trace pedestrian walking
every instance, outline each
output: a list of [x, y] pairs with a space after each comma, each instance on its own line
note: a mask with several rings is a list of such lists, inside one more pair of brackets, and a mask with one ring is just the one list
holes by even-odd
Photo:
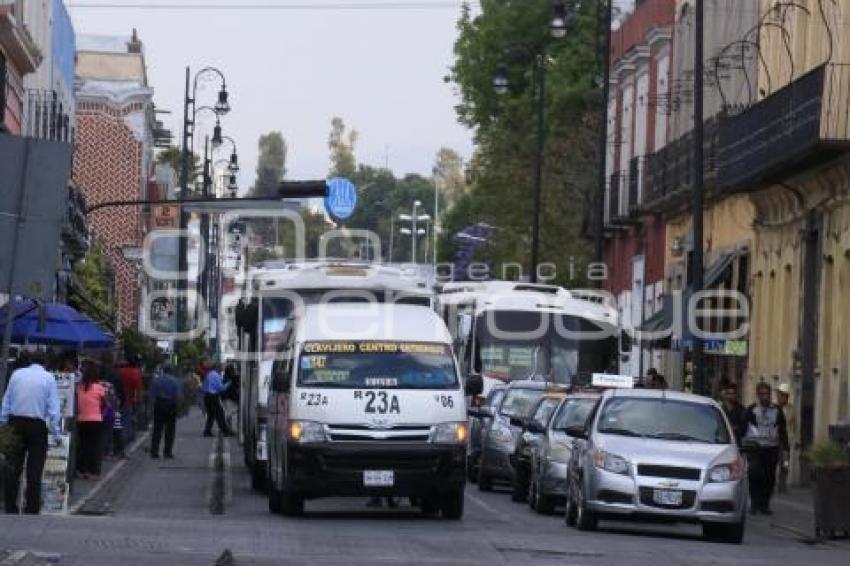
[[744, 441], [751, 445], [748, 475], [751, 500], [751, 514], [761, 513], [771, 515], [770, 500], [775, 486], [777, 468], [780, 452], [788, 450], [788, 439], [785, 419], [782, 409], [771, 401], [771, 387], [763, 382], [757, 385], [756, 391], [758, 401], [747, 409], [747, 432]]
[[77, 404], [77, 429], [79, 441], [78, 466], [78, 474], [84, 479], [97, 479], [100, 475], [103, 452], [102, 442], [104, 437], [103, 425], [108, 408], [106, 388], [100, 382], [98, 368], [94, 363], [88, 362], [84, 365], [82, 382], [77, 386], [76, 396]]
[[206, 363], [205, 368], [207, 369], [202, 388], [204, 395], [204, 402], [206, 413], [206, 422], [204, 432], [204, 436], [212, 436], [212, 432], [213, 422], [217, 425], [219, 430], [223, 435], [228, 436], [233, 435], [226, 422], [224, 410], [221, 397], [222, 393], [227, 390], [228, 386], [224, 383], [219, 364], [212, 364]]
[[164, 444], [163, 457], [168, 458], [174, 458], [173, 449], [176, 430], [176, 421], [178, 413], [178, 408], [182, 399], [182, 389], [174, 375], [174, 369], [170, 366], [165, 366], [152, 383], [150, 392], [154, 405], [154, 422], [150, 453], [152, 458], [159, 458], [159, 449], [164, 434]]
[[797, 449], [797, 425], [796, 409], [790, 402], [791, 386], [787, 383], [781, 383], [777, 389], [776, 394], [776, 404], [782, 411], [786, 421], [786, 426], [788, 438], [788, 449], [781, 451], [778, 472], [777, 492], [781, 494], [787, 493], [787, 487], [792, 457], [792, 453]]
[[747, 430], [747, 410], [740, 404], [737, 385], [733, 382], [727, 381], [720, 386], [721, 401], [721, 405], [732, 428], [735, 436], [736, 441], [740, 447]]
[[41, 507], [41, 481], [48, 448], [48, 432], [58, 435], [60, 428], [60, 402], [55, 378], [45, 370], [43, 357], [40, 353], [28, 354], [28, 365], [14, 371], [11, 376], [0, 409], [0, 422], [9, 424], [19, 440], [9, 457], [9, 468], [4, 487], [5, 513], [19, 514], [18, 497], [21, 476], [26, 458], [26, 487], [24, 512], [28, 514], [39, 514]]
[[125, 398], [125, 403], [122, 413], [124, 423], [125, 435], [126, 441], [131, 442], [134, 438], [137, 427], [136, 422], [139, 410], [142, 404], [143, 384], [143, 376], [137, 355], [121, 364], [118, 370], [119, 378], [123, 386]]

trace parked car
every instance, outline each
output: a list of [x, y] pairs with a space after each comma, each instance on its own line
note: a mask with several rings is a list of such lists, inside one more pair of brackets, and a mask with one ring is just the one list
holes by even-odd
[[645, 518], [700, 523], [706, 539], [740, 543], [744, 537], [747, 494], [746, 464], [737, 446], [733, 432], [720, 406], [711, 399], [694, 395], [660, 390], [606, 390], [586, 426], [571, 428], [566, 433], [587, 440], [571, 457], [566, 521], [582, 530], [595, 530], [600, 519]]
[[506, 389], [505, 385], [493, 387], [480, 405], [474, 409], [470, 409], [469, 428], [470, 432], [467, 459], [467, 472], [469, 480], [473, 483], [477, 482], [480, 464], [480, 460], [483, 442], [483, 434], [487, 424], [493, 417], [496, 407], [500, 404]]
[[575, 443], [584, 442], [568, 434], [570, 430], [584, 426], [601, 395], [599, 392], [581, 392], [571, 394], [563, 400], [545, 426], [541, 426], [533, 420], [529, 426], [531, 432], [539, 434], [540, 440], [530, 447], [530, 472], [528, 492], [528, 502], [533, 509], [542, 514], [552, 514], [557, 506], [565, 503], [567, 494], [567, 469]]
[[[508, 386], [502, 399], [493, 413], [493, 417], [486, 422], [482, 435], [482, 447], [478, 478], [478, 486], [481, 491], [491, 491], [494, 481], [499, 480], [512, 483], [514, 471], [511, 459], [523, 427], [523, 423], [529, 416], [537, 401], [549, 391], [557, 391], [560, 386], [542, 381], [523, 380], [511, 382]], [[470, 410], [470, 416], [483, 416], [480, 411]]]
[[523, 427], [518, 439], [511, 461], [514, 468], [512, 487], [512, 501], [517, 502], [526, 502], [529, 492], [529, 481], [531, 473], [531, 453], [542, 440], [550, 419], [566, 396], [564, 392], [548, 393], [539, 400], [531, 411], [529, 419], [513, 418], [512, 423]]

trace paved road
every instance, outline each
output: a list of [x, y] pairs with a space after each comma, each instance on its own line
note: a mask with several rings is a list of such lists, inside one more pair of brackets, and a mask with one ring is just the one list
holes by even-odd
[[0, 549], [30, 549], [50, 556], [61, 565], [212, 565], [227, 548], [232, 552], [237, 565], [307, 564], [312, 565], [378, 565], [382, 564], [427, 565], [575, 565], [686, 564], [690, 566], [714, 564], [741, 565], [805, 564], [844, 565], [850, 561], [850, 544], [805, 544], [762, 517], [752, 520], [743, 546], [704, 543], [694, 527], [641, 526], [603, 523], [601, 532], [587, 534], [565, 527], [562, 517], [542, 517], [511, 501], [506, 492], [481, 494], [473, 485], [467, 491], [465, 520], [459, 522], [425, 519], [412, 509], [368, 511], [362, 499], [309, 501], [306, 518], [290, 519], [269, 515], [265, 498], [252, 492], [235, 443], [225, 443], [231, 455], [225, 513], [217, 516], [210, 513], [212, 440], [201, 438], [196, 419], [183, 422], [176, 461], [152, 461], [142, 453], [135, 454], [109, 487], [83, 509], [107, 515], [58, 517], [0, 517]]

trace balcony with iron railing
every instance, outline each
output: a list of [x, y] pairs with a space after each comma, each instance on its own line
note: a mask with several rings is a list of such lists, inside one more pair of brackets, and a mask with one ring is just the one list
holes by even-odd
[[812, 70], [739, 114], [721, 119], [719, 144], [718, 185], [723, 188], [745, 187], [752, 188], [782, 179], [802, 168], [822, 163], [850, 150], [850, 64], [824, 64]]
[[[653, 211], [668, 205], [673, 205], [687, 199], [690, 194], [693, 178], [693, 132], [689, 132], [676, 140], [669, 143], [656, 152], [647, 156], [643, 176], [642, 209]], [[706, 184], [714, 185], [717, 169], [719, 143], [717, 118], [711, 118], [704, 123], [704, 176]]]
[[74, 138], [74, 129], [69, 104], [60, 97], [56, 91], [48, 91], [31, 89], [26, 91], [25, 119], [22, 134], [29, 137], [40, 139], [72, 143]]
[[66, 219], [62, 229], [62, 239], [63, 247], [68, 255], [79, 257], [85, 254], [89, 248], [90, 236], [86, 214], [86, 200], [83, 192], [70, 186], [68, 189], [68, 202]]

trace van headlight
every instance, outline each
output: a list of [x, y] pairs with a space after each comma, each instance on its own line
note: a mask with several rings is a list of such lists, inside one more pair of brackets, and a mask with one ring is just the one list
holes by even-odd
[[467, 423], [463, 422], [453, 423], [443, 423], [435, 425], [432, 429], [430, 442], [436, 444], [443, 444], [460, 445], [465, 444], [468, 438], [468, 430]]
[[287, 430], [289, 440], [296, 443], [300, 444], [321, 443], [326, 441], [326, 437], [324, 427], [321, 423], [310, 421], [290, 421]]
[[744, 477], [746, 465], [744, 459], [740, 458], [737, 460], [730, 463], [717, 465], [712, 468], [709, 473], [709, 481], [715, 483], [719, 483], [735, 481], [742, 479]]
[[613, 473], [623, 475], [630, 475], [630, 462], [623, 457], [598, 449], [594, 453], [594, 465], [598, 468]]

